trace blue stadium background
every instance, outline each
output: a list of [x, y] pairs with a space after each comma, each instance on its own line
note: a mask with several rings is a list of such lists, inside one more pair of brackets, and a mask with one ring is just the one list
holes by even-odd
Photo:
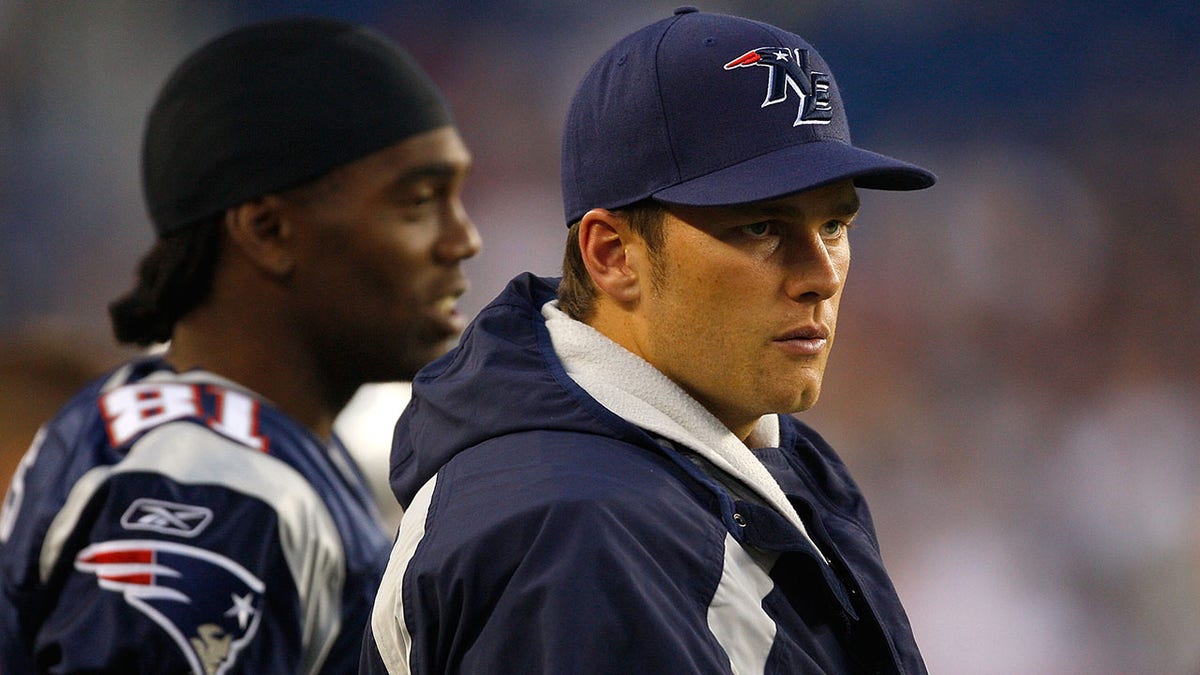
[[[1197, 673], [1200, 667], [1200, 389], [1200, 130], [1200, 6], [1195, 2], [863, 0], [797, 2], [713, 0], [700, 7], [774, 22], [809, 38], [835, 70], [858, 143], [928, 165], [942, 177], [931, 192], [865, 195], [839, 337], [822, 401], [806, 417], [842, 450], [872, 501], [885, 551], [933, 673]], [[408, 46], [447, 91], [478, 163], [466, 199], [485, 241], [485, 253], [468, 267], [475, 287], [463, 306], [474, 313], [518, 270], [556, 273], [563, 238], [557, 181], [558, 131], [572, 88], [590, 62], [619, 36], [669, 13], [676, 3], [646, 1], [182, 2], [0, 2], [0, 437], [0, 470], [10, 465], [75, 379], [128, 355], [110, 344], [104, 307], [132, 283], [132, 268], [151, 240], [137, 181], [137, 149], [143, 117], [158, 85], [181, 55], [220, 31], [248, 21], [297, 12], [328, 14], [369, 23]]]

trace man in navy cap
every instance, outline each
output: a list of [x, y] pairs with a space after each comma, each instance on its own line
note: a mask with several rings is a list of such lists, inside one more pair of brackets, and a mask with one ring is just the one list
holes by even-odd
[[568, 234], [562, 281], [521, 275], [477, 317], [457, 348], [419, 373], [393, 443], [392, 485], [406, 511], [371, 620], [363, 668], [378, 673], [924, 673], [925, 668], [897, 594], [885, 570], [868, 508], [845, 465], [816, 432], [790, 415], [813, 406], [819, 395], [850, 260], [849, 229], [859, 209], [858, 189], [911, 190], [932, 186], [935, 176], [922, 168], [852, 146], [837, 84], [822, 57], [801, 37], [759, 22], [684, 9], [619, 41], [588, 71], [568, 111], [562, 146], [562, 185]]
[[345, 673], [357, 670], [363, 630], [391, 545], [364, 479], [333, 431], [334, 418], [363, 382], [406, 379], [449, 348], [466, 324], [454, 304], [467, 285], [459, 262], [479, 251], [479, 238], [459, 199], [470, 158], [438, 89], [409, 55], [375, 32], [339, 21], [301, 18], [243, 27], [206, 44], [175, 69], [149, 113], [143, 145], [143, 188], [157, 240], [140, 265], [136, 287], [109, 309], [120, 342], [146, 346], [169, 342], [165, 352], [135, 360], [85, 388], [40, 430], [11, 482], [0, 523], [0, 672], [29, 673]]

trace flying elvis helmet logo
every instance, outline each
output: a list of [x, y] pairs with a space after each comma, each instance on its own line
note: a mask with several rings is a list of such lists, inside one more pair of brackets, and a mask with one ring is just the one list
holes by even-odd
[[[227, 557], [202, 549], [177, 543], [154, 540], [119, 540], [94, 544], [83, 549], [76, 557], [75, 566], [78, 571], [95, 574], [101, 588], [121, 594], [128, 603], [150, 618], [168, 633], [181, 650], [193, 673], [216, 675], [228, 672], [234, 666], [238, 653], [256, 634], [262, 610], [264, 583], [243, 567]], [[188, 588], [195, 588], [199, 578], [206, 590], [202, 595], [188, 594]]]
[[809, 69], [808, 50], [801, 48], [763, 47], [751, 50], [724, 65], [725, 71], [748, 67], [763, 67], [769, 70], [765, 98], [760, 107], [765, 107], [786, 102], [789, 90], [796, 93], [799, 99], [799, 111], [792, 126], [808, 124], [829, 124], [834, 116], [830, 90], [830, 79], [829, 74]]

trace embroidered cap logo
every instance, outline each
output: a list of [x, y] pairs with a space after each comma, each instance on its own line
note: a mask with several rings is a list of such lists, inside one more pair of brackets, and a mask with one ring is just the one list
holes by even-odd
[[765, 107], [783, 102], [787, 99], [789, 88], [800, 97], [799, 112], [792, 126], [806, 124], [827, 124], [832, 120], [833, 110], [830, 94], [830, 78], [828, 74], [810, 70], [808, 62], [808, 50], [799, 48], [789, 49], [777, 47], [765, 47], [752, 50], [724, 65], [725, 70], [753, 66], [762, 66], [769, 70], [766, 96], [760, 107]]

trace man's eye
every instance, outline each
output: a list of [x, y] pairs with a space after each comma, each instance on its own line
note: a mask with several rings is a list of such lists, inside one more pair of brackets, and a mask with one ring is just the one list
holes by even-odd
[[828, 237], [836, 237], [844, 233], [848, 226], [846, 223], [839, 221], [829, 221], [822, 226], [823, 234]]
[[437, 195], [435, 190], [427, 188], [416, 190], [408, 195], [406, 201], [408, 206], [421, 206], [429, 203], [433, 201]]
[[753, 237], [761, 237], [771, 233], [771, 225], [767, 222], [760, 222], [740, 227], [742, 231]]

